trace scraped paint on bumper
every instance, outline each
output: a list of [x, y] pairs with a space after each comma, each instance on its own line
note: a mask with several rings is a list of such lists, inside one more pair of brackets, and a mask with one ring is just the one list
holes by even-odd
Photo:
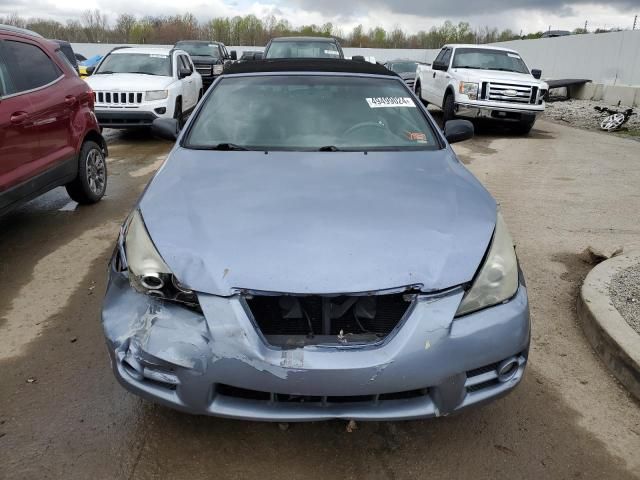
[[[135, 292], [129, 285], [126, 275], [112, 271], [102, 314], [102, 319], [113, 369], [117, 379], [126, 389], [145, 398], [188, 413], [243, 419], [288, 422], [339, 418], [361, 420], [403, 420], [447, 415], [473, 405], [485, 403], [511, 391], [521, 380], [526, 366], [530, 336], [529, 314], [526, 287], [521, 284], [516, 296], [507, 303], [456, 319], [455, 314], [463, 294], [460, 289], [439, 297], [420, 296], [397, 329], [380, 344], [363, 346], [311, 346], [293, 349], [275, 348], [267, 344], [248, 313], [241, 297], [199, 296], [203, 314]], [[504, 375], [508, 362], [513, 368]]]

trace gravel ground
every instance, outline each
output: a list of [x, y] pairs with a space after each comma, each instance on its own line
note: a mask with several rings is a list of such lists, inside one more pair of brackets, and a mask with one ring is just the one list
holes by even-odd
[[[544, 117], [545, 119], [571, 126], [591, 130], [600, 130], [601, 115], [593, 108], [597, 106], [603, 107], [609, 106], [602, 102], [585, 100], [569, 100], [561, 101], [547, 102]], [[628, 122], [624, 125], [622, 130], [615, 132], [616, 135], [629, 136], [640, 139], [640, 108], [634, 108], [637, 114], [631, 116]], [[608, 107], [618, 111], [623, 111], [630, 107], [623, 106], [617, 107]]]
[[631, 327], [640, 334], [640, 263], [620, 272], [613, 278], [610, 287], [610, 291], [613, 303], [616, 308]]

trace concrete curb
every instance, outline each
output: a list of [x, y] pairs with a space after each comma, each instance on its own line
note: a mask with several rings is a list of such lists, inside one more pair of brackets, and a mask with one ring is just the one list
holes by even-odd
[[586, 336], [592, 346], [613, 374], [636, 398], [640, 399], [640, 335], [630, 327], [613, 305], [609, 293], [609, 286], [612, 279], [618, 272], [634, 265], [640, 263], [640, 252], [630, 252], [605, 261], [597, 266], [588, 274], [580, 291], [577, 303], [577, 312]]

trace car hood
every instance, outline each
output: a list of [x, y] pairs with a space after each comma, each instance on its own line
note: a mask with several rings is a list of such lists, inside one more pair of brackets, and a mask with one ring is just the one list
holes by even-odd
[[459, 74], [466, 75], [470, 81], [471, 80], [493, 81], [498, 82], [502, 81], [507, 82], [521, 82], [529, 85], [543, 82], [535, 79], [532, 75], [513, 72], [507, 72], [491, 70], [465, 69], [459, 68], [454, 70]]
[[90, 76], [85, 79], [92, 89], [98, 91], [141, 91], [162, 90], [167, 88], [173, 81], [173, 77], [138, 74], [120, 73], [115, 74], [99, 74]]
[[437, 291], [471, 281], [488, 247], [496, 223], [496, 203], [469, 171], [460, 164], [450, 149], [426, 152], [379, 152], [366, 154], [351, 152], [218, 152], [187, 150], [177, 147], [154, 178], [142, 198], [139, 207], [150, 235], [160, 254], [181, 282], [196, 291], [225, 296], [232, 295], [239, 289], [285, 293], [318, 294], [371, 292], [416, 285], [424, 291]]

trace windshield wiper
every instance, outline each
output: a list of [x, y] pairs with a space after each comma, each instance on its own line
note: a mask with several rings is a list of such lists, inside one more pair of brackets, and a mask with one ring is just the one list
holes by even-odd
[[148, 72], [138, 71], [134, 71], [132, 72], [127, 72], [125, 73], [136, 74], [142, 74], [156, 76], [159, 74], [150, 73]]
[[248, 148], [238, 145], [231, 143], [219, 143], [219, 144], [207, 147], [205, 149], [209, 150], [228, 151], [245, 151], [249, 150]]
[[95, 74], [112, 74], [116, 72], [111, 71], [99, 71], [94, 73]]
[[495, 67], [497, 68], [487, 68], [488, 70], [503, 71], [509, 72], [520, 73], [520, 72], [515, 71], [517, 70], [503, 68], [499, 68]]
[[318, 151], [323, 152], [336, 152], [341, 151], [341, 149], [333, 145], [327, 145], [329, 146], [324, 146], [319, 148]]

